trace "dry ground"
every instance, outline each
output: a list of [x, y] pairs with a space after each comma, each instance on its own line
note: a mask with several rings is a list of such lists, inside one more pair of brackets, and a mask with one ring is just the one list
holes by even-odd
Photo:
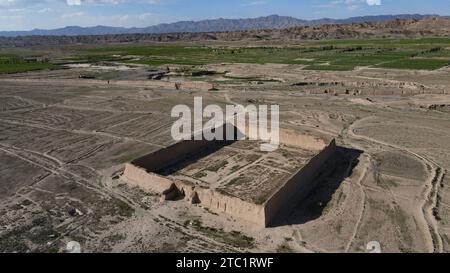
[[[117, 82], [87, 81], [76, 78], [82, 68], [4, 76], [0, 80], [0, 252], [29, 251], [46, 252], [63, 251], [67, 242], [73, 240], [80, 242], [86, 252], [342, 252], [364, 252], [369, 241], [380, 241], [384, 252], [450, 252], [450, 179], [446, 171], [450, 169], [450, 131], [449, 100], [450, 80], [449, 71], [419, 72], [384, 70], [365, 68], [352, 72], [324, 72], [302, 71], [292, 66], [270, 65], [213, 65], [208, 69], [227, 70], [235, 76], [277, 80], [218, 84], [218, 91], [203, 92], [155, 89], [146, 87], [143, 71], [132, 73], [135, 84]], [[204, 104], [253, 103], [280, 104], [282, 125], [303, 132], [336, 138], [341, 148], [339, 157], [330, 161], [319, 178], [319, 185], [306, 200], [292, 204], [292, 210], [278, 220], [272, 228], [258, 230], [250, 225], [183, 202], [159, 203], [158, 196], [128, 187], [119, 179], [124, 163], [172, 143], [170, 109], [177, 104], [193, 104], [193, 96], [203, 96]], [[199, 180], [211, 183], [224, 178], [223, 170], [227, 164], [220, 165], [220, 158], [185, 171], [182, 175], [206, 172]], [[229, 155], [222, 155], [242, 164], [258, 160], [254, 158], [236, 159]], [[401, 95], [406, 90], [418, 90], [419, 94], [414, 96]], [[379, 95], [357, 95], [369, 90], [376, 90]], [[120, 74], [119, 79], [127, 79], [127, 70]], [[290, 168], [286, 163], [276, 169]], [[244, 151], [235, 154], [245, 156]]]

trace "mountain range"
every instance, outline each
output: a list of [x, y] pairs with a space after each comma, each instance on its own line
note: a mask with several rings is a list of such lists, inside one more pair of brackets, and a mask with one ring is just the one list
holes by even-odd
[[385, 22], [400, 19], [419, 20], [431, 17], [437, 17], [450, 18], [445, 16], [412, 14], [399, 14], [397, 15], [387, 15], [369, 16], [353, 17], [345, 19], [337, 19], [325, 18], [313, 20], [304, 20], [286, 16], [274, 15], [263, 17], [244, 19], [225, 19], [223, 18], [197, 21], [183, 21], [166, 24], [162, 24], [141, 28], [130, 28], [101, 26], [89, 27], [69, 26], [62, 28], [46, 30], [42, 29], [36, 29], [28, 31], [0, 31], [0, 36], [6, 37], [29, 36], [68, 36], [101, 35], [134, 34], [140, 33], [145, 34], [180, 33], [219, 32], [250, 30], [277, 29], [282, 29], [305, 26], [315, 26], [331, 24], [343, 24]]

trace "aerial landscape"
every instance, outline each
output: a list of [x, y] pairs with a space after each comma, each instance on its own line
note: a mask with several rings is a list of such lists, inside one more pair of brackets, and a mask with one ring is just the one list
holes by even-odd
[[[0, 253], [69, 253], [74, 242], [86, 253], [370, 253], [370, 244], [376, 242], [385, 253], [450, 253], [450, 28], [450, 9], [438, 4], [426, 15], [412, 8], [393, 12], [371, 9], [390, 8], [391, 1], [333, 1], [334, 5], [342, 4], [343, 14], [297, 19], [302, 16], [254, 15], [215, 19], [190, 15], [193, 19], [117, 25], [112, 21], [103, 22], [115, 27], [99, 26], [84, 17], [89, 8], [95, 9], [99, 6], [132, 6], [134, 1], [52, 1], [39, 1], [32, 8], [83, 10], [78, 28], [64, 21], [61, 25], [36, 17], [43, 25], [22, 22], [0, 25]], [[203, 106], [277, 106], [279, 113], [278, 149], [264, 151], [264, 141], [253, 138], [253, 123], [229, 126], [229, 120], [212, 129], [244, 135], [242, 139], [224, 139], [206, 140], [205, 132], [188, 131], [192, 139], [173, 139], [173, 127], [177, 120], [172, 111], [178, 104], [194, 110], [196, 98], [202, 98]], [[24, 1], [0, 1], [0, 23], [8, 10], [29, 8]], [[241, 1], [243, 9], [258, 9], [275, 1]], [[166, 2], [146, 4], [135, 5], [164, 6]], [[316, 1], [303, 1], [310, 6]]]

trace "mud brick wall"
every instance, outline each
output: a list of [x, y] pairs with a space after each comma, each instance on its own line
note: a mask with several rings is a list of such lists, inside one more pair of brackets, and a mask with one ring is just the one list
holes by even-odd
[[261, 228], [267, 227], [280, 211], [294, 196], [304, 198], [316, 185], [315, 177], [320, 169], [335, 151], [336, 145], [334, 139], [328, 146], [324, 140], [311, 136], [298, 134], [289, 130], [280, 130], [280, 141], [286, 145], [316, 151], [317, 155], [310, 160], [305, 166], [292, 176], [263, 204], [256, 204], [242, 200], [234, 196], [209, 189], [195, 186], [186, 182], [158, 175], [157, 172], [203, 150], [218, 145], [213, 141], [183, 141], [138, 159], [127, 165], [123, 177], [130, 185], [137, 186], [145, 190], [160, 193], [163, 197], [173, 190], [183, 194], [187, 200], [193, 203], [199, 203], [217, 213], [224, 213], [236, 218], [250, 222]]
[[316, 178], [320, 169], [332, 155], [336, 150], [337, 147], [334, 140], [329, 145], [313, 158], [297, 173], [290, 178], [278, 191], [274, 193], [264, 205], [264, 220], [265, 218], [264, 226], [268, 226], [283, 207], [295, 197], [297, 201], [305, 198], [317, 184]]

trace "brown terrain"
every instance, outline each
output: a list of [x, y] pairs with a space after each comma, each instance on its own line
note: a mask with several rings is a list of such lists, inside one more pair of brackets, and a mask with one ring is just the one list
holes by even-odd
[[[362, 67], [349, 71], [323, 71], [303, 70], [301, 65], [224, 63], [204, 65], [204, 69], [244, 78], [278, 79], [274, 81], [251, 81], [228, 84], [204, 82], [165, 82], [148, 79], [148, 67], [111, 64], [107, 67], [86, 65], [70, 66], [60, 69], [0, 75], [0, 252], [65, 252], [67, 242], [78, 241], [84, 252], [365, 252], [368, 242], [379, 241], [383, 252], [450, 252], [450, 143], [450, 70], [448, 66], [435, 70], [403, 70]], [[276, 104], [280, 106], [280, 124], [282, 128], [323, 140], [326, 145], [334, 139], [337, 146], [332, 156], [318, 166], [313, 182], [314, 187], [299, 198], [287, 198], [268, 227], [263, 227], [198, 202], [179, 201], [190, 196], [163, 199], [156, 189], [132, 186], [126, 173], [126, 166], [175, 144], [170, 132], [174, 120], [170, 115], [172, 107], [179, 104], [191, 105], [199, 95], [206, 104]], [[222, 192], [253, 204], [262, 203], [293, 175], [304, 167], [318, 152], [286, 145], [274, 153], [262, 153], [251, 142], [237, 142], [187, 162], [178, 161], [176, 165], [154, 168], [162, 177]], [[132, 35], [52, 38], [48, 37], [0, 38], [2, 46], [22, 46], [48, 44], [92, 43], [149, 41], [236, 40], [324, 39], [329, 38], [449, 36], [450, 20], [428, 19], [421, 21], [412, 21], [296, 28], [284, 30], [250, 31], [230, 33], [151, 35]], [[84, 72], [116, 70], [116, 78], [109, 80], [79, 78]]]
[[201, 33], [181, 33], [159, 34], [130, 34], [108, 35], [64, 36], [39, 36], [9, 37], [0, 37], [0, 47], [22, 47], [42, 45], [48, 46], [57, 45], [98, 44], [121, 43], [169, 42], [229, 41], [230, 42], [237, 41], [241, 43], [244, 41], [252, 42], [265, 41], [279, 41], [283, 43], [287, 41], [306, 40], [349, 39], [386, 38], [407, 38], [430, 37], [448, 37], [450, 34], [450, 19], [442, 18], [430, 18], [419, 20], [400, 20], [384, 22], [344, 24], [329, 24], [318, 26], [307, 26], [284, 29], [253, 30], [243, 31]]

